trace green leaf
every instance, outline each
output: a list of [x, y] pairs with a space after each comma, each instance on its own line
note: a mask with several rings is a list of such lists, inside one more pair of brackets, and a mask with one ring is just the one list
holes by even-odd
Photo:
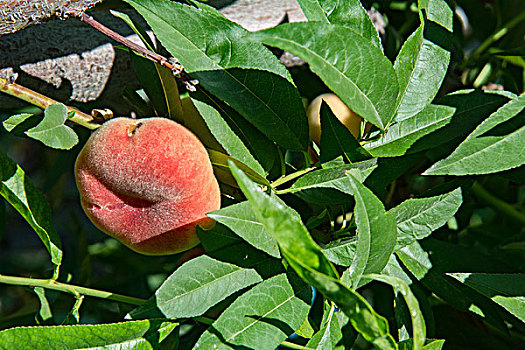
[[58, 149], [70, 149], [78, 143], [78, 137], [72, 129], [64, 124], [68, 117], [67, 107], [60, 103], [55, 103], [46, 108], [44, 112], [44, 119], [36, 126], [25, 132], [27, 136], [40, 141], [47, 146]]
[[191, 75], [199, 80], [206, 90], [226, 102], [243, 116], [247, 120], [270, 139], [285, 148], [298, 151], [303, 151], [307, 149], [308, 137], [308, 124], [303, 103], [295, 86], [284, 78], [274, 73], [255, 69], [247, 69], [232, 68], [225, 70], [219, 70], [195, 72]]
[[297, 0], [305, 15], [309, 21], [318, 21], [326, 23], [339, 24], [348, 27], [369, 40], [373, 44], [382, 50], [381, 41], [379, 35], [366, 11], [359, 0], [348, 0], [344, 1], [334, 0]]
[[413, 117], [399, 121], [389, 127], [386, 133], [377, 140], [365, 144], [363, 147], [375, 157], [397, 157], [405, 154], [417, 140], [443, 127], [449, 123], [453, 117], [455, 110], [453, 107], [430, 104]]
[[372, 157], [366, 150], [361, 147], [359, 143], [345, 126], [339, 121], [325, 101], [321, 102], [320, 112], [321, 128], [321, 153], [320, 157], [321, 162], [326, 162], [332, 160], [340, 155], [344, 155], [350, 163], [366, 160], [372, 158]]
[[234, 232], [253, 246], [276, 258], [280, 258], [279, 249], [276, 242], [271, 234], [266, 231], [262, 223], [258, 221], [249, 203], [247, 202], [241, 202], [207, 214], [208, 216], [230, 228]]
[[363, 297], [353, 290], [346, 287], [342, 282], [301, 265], [298, 263], [294, 268], [299, 275], [308, 283], [314, 286], [320, 292], [335, 303], [340, 310], [348, 316], [351, 324], [366, 340], [373, 344], [376, 349], [397, 349], [395, 342], [389, 332], [388, 327], [388, 323], [385, 318], [376, 313]]
[[57, 326], [33, 327], [21, 327], [9, 329], [0, 332], [0, 349], [11, 349], [15, 343], [27, 349], [69, 349], [67, 350], [92, 348], [107, 349], [130, 349], [153, 350], [159, 349], [159, 345], [176, 327], [178, 323], [160, 320], [143, 320], [109, 324], [91, 325]]
[[134, 319], [148, 317], [183, 318], [189, 318], [202, 315], [210, 308], [234, 293], [262, 280], [254, 269], [246, 269], [202, 255], [187, 262], [180, 267], [170, 276], [164, 282], [157, 290], [152, 298], [148, 299], [146, 303], [131, 312], [130, 316]]
[[356, 252], [350, 270], [350, 276], [352, 280], [352, 284], [356, 289], [363, 274], [376, 273], [381, 272], [388, 262], [391, 254], [393, 253], [396, 240], [396, 227], [395, 218], [390, 214], [386, 212], [383, 204], [373, 193], [354, 177], [348, 173], [348, 179], [353, 190], [353, 194], [356, 202], [354, 213], [357, 226], [357, 243]]
[[324, 10], [321, 5], [319, 0], [297, 0], [302, 10], [306, 17], [310, 21], [317, 21], [326, 23], [330, 23]]
[[[482, 317], [488, 322], [500, 329], [506, 329], [501, 313], [496, 304], [479, 293], [463, 285], [443, 272], [449, 269], [458, 270], [477, 269], [490, 267], [491, 261], [488, 256], [473, 253], [470, 249], [464, 249], [457, 251], [451, 243], [443, 247], [430, 247], [423, 249], [418, 241], [397, 251], [396, 254], [401, 262], [425, 287], [457, 309], [464, 312], [472, 312]], [[449, 262], [456, 259], [459, 263]]]
[[16, 209], [35, 231], [43, 242], [51, 257], [52, 263], [58, 266], [61, 264], [62, 254], [60, 238], [53, 225], [50, 205], [29, 178], [26, 177], [24, 171], [3, 152], [0, 150], [0, 194]]
[[212, 107], [219, 112], [228, 125], [237, 136], [250, 151], [250, 152], [268, 173], [278, 158], [279, 150], [276, 144], [270, 140], [260, 131], [251, 124], [237, 112], [225, 103], [202, 89], [190, 94], [193, 101], [196, 99]]
[[397, 223], [397, 242], [395, 250], [399, 250], [403, 247], [411, 244], [417, 240], [423, 239], [439, 228], [444, 225], [455, 215], [462, 203], [462, 196], [461, 189], [459, 188], [448, 193], [437, 196], [425, 198], [411, 198], [405, 201], [388, 211], [395, 219]]
[[223, 15], [206, 5], [199, 4], [199, 8], [169, 1], [141, 0], [125, 0], [131, 5], [143, 16], [152, 29], [156, 36], [167, 50], [178, 59], [188, 73], [203, 71], [223, 70], [230, 68], [259, 69], [271, 72], [291, 80], [289, 74], [270, 51], [260, 44], [246, 39], [247, 30], [235, 23], [227, 19]]
[[445, 28], [447, 31], [452, 32], [453, 28], [453, 12], [450, 6], [447, 2], [447, 0], [418, 0], [418, 6], [420, 10], [425, 10], [425, 12], [427, 19], [436, 23]]
[[515, 97], [505, 92], [470, 90], [462, 90], [454, 92], [443, 97], [436, 101], [435, 104], [451, 107], [455, 109], [455, 111], [450, 122], [415, 142], [411, 147], [411, 152], [416, 152], [429, 149], [435, 149], [439, 146], [445, 143], [467, 135], [474, 129], [489, 115], [495, 111], [506, 102]]
[[412, 325], [413, 334], [412, 335], [412, 349], [417, 350], [422, 349], [425, 343], [426, 335], [426, 327], [424, 318], [419, 306], [419, 302], [411, 290], [409, 286], [403, 279], [395, 277], [376, 274], [372, 274], [364, 277], [368, 278], [386, 283], [392, 286], [396, 294], [400, 293], [407, 304], [410, 314]]
[[306, 318], [309, 310], [310, 287], [291, 279], [287, 278], [286, 274], [280, 274], [264, 281], [236, 299], [203, 334], [196, 343], [194, 348], [211, 349], [225, 349], [236, 348], [235, 345], [257, 349], [274, 349], [300, 326]]
[[33, 115], [34, 114], [22, 113], [20, 114], [12, 115], [2, 123], [4, 128], [10, 133], [13, 129]]
[[353, 30], [368, 40], [373, 44], [382, 50], [381, 39], [368, 14], [359, 0], [347, 0], [343, 1], [337, 0], [319, 0], [327, 16], [330, 23], [343, 25]]
[[326, 318], [324, 319], [320, 330], [316, 333], [313, 336], [306, 345], [307, 348], [315, 349], [320, 350], [324, 350], [343, 349], [343, 346], [337, 346], [338, 342], [342, 339], [343, 336], [341, 331], [342, 325], [339, 324], [339, 321], [335, 313], [335, 308], [333, 304]]
[[254, 39], [262, 40], [265, 44], [278, 47], [300, 57], [309, 63], [310, 69], [320, 77], [334, 93], [338, 95], [347, 106], [362, 117], [383, 130], [392, 120], [395, 105], [391, 102], [396, 100], [399, 89], [397, 78], [391, 63], [383, 54], [380, 49], [349, 28], [338, 25], [330, 25], [318, 22], [300, 22], [280, 25], [273, 28], [251, 34]]
[[155, 115], [152, 105], [145, 101], [145, 100], [138, 92], [126, 85], [123, 90], [122, 95], [123, 99], [136, 111], [138, 117], [142, 118], [149, 117]]
[[286, 69], [271, 52], [259, 43], [245, 37], [248, 32], [240, 26], [224, 18], [219, 12], [200, 4], [198, 8], [167, 1], [139, 0], [127, 0], [131, 5], [144, 17], [163, 45], [184, 66], [185, 70], [198, 80], [209, 91], [225, 101], [238, 111], [249, 121], [270, 138], [286, 148], [297, 150], [306, 150], [308, 138], [308, 125], [300, 97]]
[[348, 239], [342, 239], [330, 242], [322, 248], [325, 255], [329, 260], [335, 264], [346, 267], [350, 266], [355, 256], [357, 241], [355, 237]]
[[268, 196], [239, 169], [232, 163], [230, 163], [230, 168], [241, 189], [247, 198], [258, 221], [262, 223], [264, 227], [274, 238], [278, 243], [281, 250], [281, 254], [288, 256], [294, 256], [301, 259], [301, 263], [306, 265], [313, 269], [331, 277], [338, 278], [337, 272], [332, 264], [327, 260], [319, 246], [314, 241], [296, 213], [290, 208], [276, 198], [276, 196]]
[[438, 340], [433, 340], [427, 343], [423, 348], [425, 350], [440, 350], [443, 348], [445, 341], [440, 339]]
[[467, 286], [488, 297], [525, 323], [525, 274], [498, 274], [476, 273], [448, 273], [447, 275], [451, 276]]
[[233, 131], [215, 108], [201, 101], [192, 99], [192, 101], [205, 122], [208, 128], [215, 138], [228, 153], [232, 157], [241, 161], [261, 176], [264, 176], [265, 172], [261, 165], [259, 163], [252, 155], [248, 149]]
[[[429, 105], [436, 95], [445, 76], [450, 59], [450, 52], [437, 42], [433, 42], [427, 38], [424, 34], [427, 23], [423, 23], [406, 41], [403, 45], [396, 59], [394, 66], [398, 79], [400, 87], [400, 97], [397, 103], [395, 121], [402, 121], [410, 118], [422, 111], [425, 107]], [[442, 39], [448, 40], [450, 33], [446, 32], [445, 37]]]
[[62, 325], [74, 324], [78, 324], [80, 321], [80, 308], [84, 299], [84, 295], [78, 295], [80, 296], [75, 296], [75, 302], [73, 306], [64, 319], [62, 323]]
[[351, 198], [346, 193], [352, 193], [346, 176], [346, 172], [350, 172], [362, 180], [366, 179], [371, 172], [377, 167], [377, 159], [373, 159], [362, 162], [338, 166], [337, 167], [322, 169], [310, 172], [298, 179], [293, 185], [289, 192], [293, 193], [304, 200], [313, 203], [317, 203], [320, 205], [331, 205], [348, 203]]
[[36, 320], [39, 325], [49, 324], [53, 324], [53, 316], [51, 308], [46, 296], [46, 290], [41, 287], [36, 287], [33, 289], [38, 298], [40, 303], [40, 307], [39, 311], [36, 316]]
[[132, 29], [134, 33], [138, 35], [140, 39], [149, 50], [155, 51], [155, 46], [149, 35], [147, 33], [142, 26], [141, 26], [131, 18], [128, 14], [124, 13], [114, 10], [108, 10], [112, 15], [122, 20]]
[[219, 223], [212, 228], [207, 230], [197, 227], [197, 233], [202, 245], [210, 257], [225, 262], [247, 269], [255, 269], [259, 275], [266, 279], [277, 274], [282, 273], [284, 268], [280, 259], [274, 258], [260, 250], [253, 247], [227, 227]]
[[180, 123], [183, 119], [183, 113], [177, 83], [175, 78], [170, 70], [139, 55], [130, 51], [130, 56], [133, 69], [137, 78], [151, 102], [155, 111], [156, 116], [165, 117], [176, 121]]
[[[167, 117], [180, 123], [183, 119], [183, 113], [177, 83], [175, 78], [170, 70], [137, 54], [130, 52], [132, 65], [136, 76], [150, 99], [155, 109], [157, 116]], [[112, 10], [110, 10], [111, 14], [118, 18], [122, 19], [139, 37], [146, 47], [151, 51], [156, 52], [154, 45], [146, 31], [137, 23], [130, 18], [127, 14]]]
[[248, 199], [255, 214], [265, 227], [267, 231], [271, 233], [278, 242], [282, 255], [290, 265], [303, 280], [314, 287], [331, 300], [349, 317], [354, 328], [363, 335], [365, 339], [380, 349], [395, 349], [396, 345], [392, 337], [388, 332], [388, 324], [386, 320], [375, 312], [369, 304], [356, 292], [347, 288], [339, 281], [337, 273], [334, 267], [315, 243], [300, 220], [289, 207], [284, 205], [274, 197], [268, 196], [240, 170], [231, 164], [232, 169], [241, 189]]
[[260, 184], [269, 186], [268, 180], [257, 173], [242, 162], [220, 152], [215, 151], [210, 149], [207, 149], [210, 159], [212, 165], [214, 169], [215, 174], [219, 181], [227, 184], [233, 186], [237, 186], [235, 181], [231, 174], [230, 166], [229, 165], [229, 161], [233, 162], [240, 168], [254, 181]]
[[[521, 95], [519, 98], [510, 101], [491, 115], [472, 132], [456, 149], [450, 156], [436, 163], [423, 173], [426, 175], [469, 175], [493, 173], [510, 169], [515, 168], [525, 163], [525, 155], [523, 151], [525, 148], [525, 123], [523, 119], [519, 121], [519, 115], [525, 108], [525, 95]], [[488, 131], [505, 122], [514, 118], [518, 119], [519, 125], [514, 126], [515, 131], [502, 136], [491, 136], [485, 135]]]

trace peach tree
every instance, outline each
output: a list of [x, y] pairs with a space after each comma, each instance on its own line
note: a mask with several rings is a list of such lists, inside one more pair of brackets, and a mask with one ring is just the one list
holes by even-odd
[[[62, 104], [1, 77], [0, 90], [39, 107], [20, 111], [4, 110], [0, 162], [2, 244], [0, 258], [0, 348], [63, 349], [277, 349], [439, 349], [443, 348], [516, 349], [525, 343], [525, 207], [525, 157], [524, 30], [525, 10], [520, 0], [494, 1], [483, 8], [476, 0], [361, 1], [297, 0], [308, 21], [282, 24], [252, 33], [226, 18], [215, 8], [199, 1], [125, 0], [149, 25], [158, 43], [125, 13], [111, 11], [138, 34], [144, 45], [132, 44], [115, 33], [108, 35], [125, 46], [141, 89], [126, 89], [123, 93], [140, 122], [109, 142], [109, 126], [133, 121], [113, 118], [111, 111]], [[320, 94], [333, 93], [358, 123], [350, 128], [327, 101], [317, 100], [317, 139], [313, 139], [305, 107]], [[74, 161], [85, 143], [77, 165], [84, 177], [79, 182], [84, 205], [105, 213], [86, 212], [98, 227], [125, 243], [103, 235], [84, 215], [73, 177]], [[151, 235], [176, 234], [167, 240], [154, 242], [153, 256], [140, 255], [124, 245], [147, 254], [153, 250], [136, 249], [134, 238]], [[182, 238], [172, 225], [179, 217], [191, 223], [192, 242], [172, 249], [168, 242]], [[181, 124], [193, 133], [208, 150], [193, 158], [199, 145], [175, 135]], [[209, 160], [220, 187], [221, 207], [212, 194], [215, 178], [204, 172]], [[129, 152], [127, 141], [150, 129], [146, 142]], [[28, 144], [36, 150], [27, 165], [17, 159]], [[303, 65], [284, 66], [283, 53], [301, 58]], [[101, 30], [100, 24], [82, 12], [70, 14]], [[110, 200], [111, 207], [99, 207], [99, 193]], [[383, 25], [372, 22], [370, 13], [382, 13]], [[195, 211], [204, 211], [205, 217], [187, 219]], [[170, 204], [178, 197], [185, 197], [184, 205]], [[175, 156], [173, 163], [163, 161], [169, 152]], [[126, 218], [114, 213], [126, 208]]]

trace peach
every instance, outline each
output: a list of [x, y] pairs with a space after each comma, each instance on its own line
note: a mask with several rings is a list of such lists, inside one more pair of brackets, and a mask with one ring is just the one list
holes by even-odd
[[310, 137], [316, 144], [320, 145], [321, 130], [320, 113], [321, 103], [323, 99], [326, 102], [334, 114], [355, 138], [359, 140], [361, 124], [362, 118], [345, 105], [343, 101], [336, 95], [332, 93], [326, 93], [318, 96], [311, 102], [307, 109], [307, 113], [309, 124], [309, 131]]
[[220, 208], [220, 190], [205, 148], [194, 134], [174, 121], [163, 118], [132, 119], [120, 117], [109, 120], [93, 133], [79, 154], [75, 166], [75, 179], [80, 193], [82, 207], [92, 222], [102, 231], [120, 241], [134, 251], [149, 255], [160, 255], [173, 254], [190, 249], [200, 243], [196, 234], [196, 225], [207, 227], [214, 225], [214, 221], [206, 216], [207, 213]]

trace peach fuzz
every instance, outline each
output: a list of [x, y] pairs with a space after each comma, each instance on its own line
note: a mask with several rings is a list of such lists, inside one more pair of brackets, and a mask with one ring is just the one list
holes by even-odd
[[132, 119], [120, 117], [109, 120], [93, 133], [79, 154], [75, 166], [75, 178], [81, 197], [82, 207], [92, 222], [102, 231], [118, 240], [136, 252], [149, 255], [160, 255], [173, 254], [190, 249], [200, 243], [196, 234], [196, 225], [207, 227], [214, 225], [214, 221], [206, 216], [208, 212], [220, 209], [220, 191], [206, 150], [197, 137], [184, 127], [173, 121], [163, 118]]

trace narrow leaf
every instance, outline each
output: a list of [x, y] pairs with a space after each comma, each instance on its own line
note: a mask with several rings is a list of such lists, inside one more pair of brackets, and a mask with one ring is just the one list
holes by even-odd
[[396, 240], [396, 228], [395, 219], [391, 214], [387, 213], [381, 201], [367, 188], [354, 177], [348, 173], [348, 178], [353, 190], [353, 194], [356, 201], [356, 205], [354, 211], [357, 228], [357, 243], [356, 252], [350, 270], [350, 274], [354, 287], [356, 289], [363, 274], [373, 273], [377, 273], [381, 272], [388, 262], [391, 254], [393, 253]]
[[[450, 52], [442, 46], [440, 42], [433, 42], [424, 35], [426, 23], [423, 23], [406, 41], [403, 45], [397, 57], [394, 65], [400, 86], [400, 98], [397, 103], [395, 120], [400, 121], [408, 119], [414, 116], [430, 104], [436, 95], [442, 83], [446, 73], [450, 59]], [[446, 32], [440, 40], [447, 40], [450, 33]]]
[[[455, 251], [454, 245], [449, 244], [440, 251], [435, 248], [429, 247], [430, 252], [423, 248], [418, 241], [411, 244], [396, 252], [396, 254], [403, 265], [427, 288], [454, 307], [464, 312], [472, 312], [482, 317], [488, 322], [500, 329], [507, 329], [502, 318], [500, 309], [495, 303], [481, 294], [470, 288], [465, 286], [458, 281], [444, 273], [443, 270], [452, 269], [456, 271], [459, 269], [479, 269], [479, 266], [487, 265], [487, 268], [491, 264], [488, 256], [482, 255], [478, 257], [470, 251], [466, 249], [459, 251]], [[458, 260], [460, 264], [455, 264], [448, 262], [451, 260]], [[446, 266], [451, 264], [455, 266]]]
[[349, 239], [344, 239], [333, 241], [324, 246], [323, 247], [323, 251], [329, 260], [335, 264], [346, 267], [350, 266], [355, 256], [357, 241], [354, 237]]
[[449, 122], [422, 138], [418, 140], [411, 146], [410, 151], [415, 152], [435, 148], [445, 143], [468, 135], [473, 130], [489, 115], [511, 99], [516, 97], [505, 92], [493, 91], [467, 90], [460, 90], [447, 95], [435, 101], [435, 104], [454, 108], [454, 114]]
[[452, 32], [453, 28], [453, 12], [450, 6], [447, 2], [447, 0], [418, 0], [418, 6], [420, 10], [425, 10], [426, 17], [430, 20], [434, 22], [445, 28], [447, 31]]
[[143, 320], [109, 324], [91, 325], [57, 326], [35, 327], [21, 327], [9, 329], [0, 332], [0, 349], [11, 349], [15, 343], [29, 349], [38, 349], [61, 348], [70, 350], [77, 349], [99, 348], [114, 349], [129, 349], [154, 350], [159, 348], [159, 344], [174, 330], [177, 324], [169, 321], [155, 320]]
[[225, 70], [200, 71], [192, 74], [211, 93], [226, 102], [243, 116], [247, 120], [270, 139], [285, 148], [293, 150], [302, 151], [307, 150], [308, 134], [308, 123], [303, 104], [296, 87], [286, 79], [274, 73], [256, 69], [247, 69], [232, 68]]
[[215, 138], [228, 153], [232, 157], [244, 163], [261, 176], [264, 176], [264, 170], [257, 160], [255, 159], [247, 148], [239, 138], [233, 131], [215, 108], [205, 103], [198, 100], [192, 100], [193, 103], [205, 122], [207, 127]]
[[326, 162], [332, 160], [340, 155], [344, 155], [347, 160], [351, 163], [366, 160], [372, 158], [372, 157], [359, 143], [345, 126], [339, 121], [325, 101], [322, 101], [320, 110], [321, 130], [321, 162]]
[[[171, 71], [157, 63], [156, 64], [131, 52], [131, 58], [132, 64], [135, 69], [135, 73], [141, 84], [154, 106], [158, 116], [164, 116], [179, 122], [183, 119], [183, 113], [177, 83]], [[155, 48], [151, 39], [145, 30], [128, 15], [114, 10], [110, 10], [112, 15], [123, 20], [139, 37], [146, 47], [150, 50], [156, 52]]]
[[350, 172], [355, 176], [364, 181], [377, 167], [377, 159], [373, 159], [367, 161], [313, 171], [303, 176], [297, 180], [289, 191], [295, 194], [306, 201], [322, 205], [331, 204], [339, 204], [348, 203], [350, 197], [346, 194], [351, 194], [352, 192], [346, 176], [346, 172]]
[[338, 275], [334, 267], [326, 258], [319, 247], [312, 238], [300, 219], [291, 208], [287, 206], [275, 196], [268, 196], [239, 169], [232, 163], [230, 163], [230, 168], [240, 187], [250, 203], [252, 207], [253, 212], [259, 221], [262, 222], [266, 230], [272, 234], [274, 238], [278, 243], [282, 254], [301, 258], [301, 262], [311, 268], [331, 277], [338, 278]]
[[359, 34], [366, 38], [373, 44], [382, 50], [381, 40], [378, 33], [366, 11], [359, 0], [347, 0], [343, 1], [337, 0], [319, 0], [327, 16], [330, 23], [343, 25], [355, 31]]
[[143, 305], [131, 312], [130, 315], [133, 319], [148, 317], [183, 318], [189, 318], [202, 315], [210, 308], [230, 295], [251, 285], [263, 281], [254, 269], [246, 269], [202, 255], [187, 262], [177, 269], [157, 290], [154, 296]]
[[[493, 173], [518, 167], [525, 163], [525, 154], [522, 149], [525, 149], [525, 120], [520, 120], [516, 116], [525, 109], [525, 95], [521, 95], [519, 98], [510, 101], [490, 116], [471, 133], [456, 149], [450, 156], [436, 163], [423, 174], [428, 175], [469, 175]], [[512, 127], [514, 128], [519, 127], [514, 131], [502, 136], [489, 136], [484, 134], [499, 125], [514, 118], [518, 119], [518, 125]]]
[[335, 308], [333, 305], [326, 318], [323, 322], [321, 329], [316, 333], [313, 336], [306, 345], [306, 348], [321, 350], [327, 350], [342, 349], [342, 346], [337, 346], [338, 342], [342, 339], [343, 336], [341, 331], [342, 325], [339, 324], [339, 321], [335, 313]]
[[403, 279], [395, 277], [375, 274], [365, 276], [369, 278], [386, 283], [392, 286], [395, 292], [401, 294], [407, 305], [409, 310], [411, 319], [413, 332], [412, 337], [412, 350], [419, 350], [423, 348], [426, 338], [426, 327], [424, 318], [419, 306], [419, 302], [411, 290], [409, 286]]
[[207, 214], [208, 216], [230, 228], [234, 232], [253, 246], [276, 258], [280, 258], [279, 250], [276, 242], [271, 234], [267, 232], [262, 223], [258, 221], [249, 203], [247, 202], [241, 202]]
[[[260, 131], [241, 116], [238, 112], [216, 97], [207, 92], [203, 89], [199, 89], [197, 92], [191, 93], [191, 100], [197, 99], [202, 102], [212, 107], [219, 112], [230, 128], [250, 151], [250, 152], [268, 173], [276, 162], [279, 152], [277, 145], [269, 139]], [[185, 117], [185, 124], [189, 123]]]
[[318, 0], [297, 0], [302, 10], [306, 17], [310, 21], [317, 21], [326, 23], [330, 23], [323, 8]]
[[34, 114], [22, 113], [10, 116], [9, 118], [2, 122], [4, 128], [9, 132], [10, 132]]
[[395, 217], [397, 224], [397, 242], [395, 250], [399, 250], [403, 247], [411, 244], [417, 240], [423, 239], [439, 228], [447, 223], [454, 215], [462, 204], [462, 196], [461, 189], [459, 188], [451, 192], [439, 196], [424, 198], [412, 198], [389, 210], [390, 214]]
[[300, 6], [309, 21], [317, 21], [326, 23], [339, 24], [348, 27], [369, 40], [373, 44], [382, 50], [381, 41], [379, 35], [366, 11], [359, 0], [348, 0], [344, 1], [334, 0], [297, 0]]
[[215, 174], [220, 182], [223, 182], [229, 185], [233, 186], [237, 186], [235, 181], [231, 173], [229, 162], [233, 162], [240, 168], [254, 181], [260, 184], [265, 185], [269, 185], [268, 180], [260, 175], [245, 164], [240, 161], [233, 158], [225, 154], [209, 149], [207, 149], [210, 159], [212, 165], [214, 169]]
[[307, 316], [309, 308], [309, 287], [296, 281], [290, 281], [285, 274], [280, 274], [262, 282], [235, 300], [203, 334], [195, 344], [195, 348], [210, 349], [232, 349], [237, 345], [257, 349], [274, 349], [300, 326]]
[[333, 92], [339, 96], [348, 107], [368, 121], [382, 129], [392, 121], [394, 110], [392, 101], [396, 100], [399, 89], [397, 79], [392, 65], [379, 49], [364, 38], [349, 28], [338, 25], [329, 25], [318, 22], [306, 22], [304, 23], [290, 23], [252, 34], [253, 39], [262, 40], [265, 44], [278, 47], [294, 54], [308, 62], [311, 70], [318, 75]]
[[462, 283], [491, 299], [524, 322], [525, 322], [525, 274], [498, 274], [476, 273], [449, 273], [448, 275], [456, 279]]
[[51, 261], [58, 266], [61, 264], [62, 256], [61, 244], [60, 239], [52, 223], [51, 209], [48, 202], [32, 182], [25, 175], [24, 171], [4, 153], [0, 150], [0, 194], [16, 209], [35, 231], [43, 242], [51, 257]]
[[255, 269], [260, 276], [266, 279], [280, 273], [284, 272], [284, 268], [281, 259], [274, 258], [260, 250], [255, 248], [227, 227], [218, 222], [213, 228], [207, 230], [197, 227], [197, 233], [202, 245], [210, 257], [225, 262], [247, 269]]
[[395, 157], [403, 155], [410, 151], [411, 146], [419, 139], [443, 127], [449, 123], [453, 117], [455, 110], [453, 107], [430, 104], [413, 117], [397, 122], [389, 127], [387, 132], [377, 140], [365, 144], [363, 147], [375, 157]]
[[44, 112], [44, 119], [36, 126], [25, 132], [27, 136], [40, 141], [47, 146], [58, 149], [70, 149], [78, 143], [78, 137], [72, 129], [64, 124], [68, 117], [68, 113], [66, 107], [60, 103], [55, 103], [46, 108]]

